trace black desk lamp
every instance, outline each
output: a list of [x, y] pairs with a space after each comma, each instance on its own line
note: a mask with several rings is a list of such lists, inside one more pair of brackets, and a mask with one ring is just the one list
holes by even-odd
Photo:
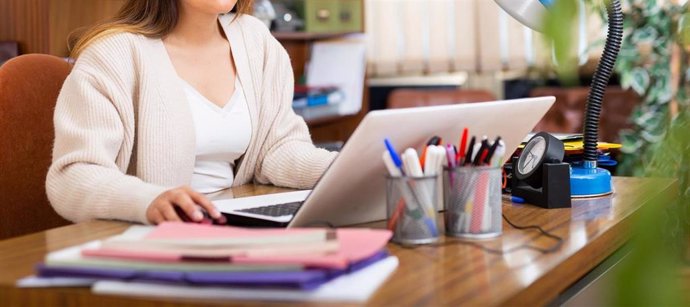
[[[607, 170], [597, 167], [598, 155], [597, 149], [598, 137], [598, 128], [603, 99], [610, 78], [613, 72], [615, 63], [621, 46], [623, 35], [623, 15], [620, 0], [607, 0], [606, 6], [609, 24], [608, 34], [603, 54], [593, 78], [588, 97], [584, 125], [584, 157], [583, 162], [572, 166], [570, 180], [572, 197], [588, 197], [606, 195], [612, 193], [611, 174]], [[548, 8], [557, 0], [495, 0], [500, 7], [523, 24], [535, 30], [540, 31], [542, 18], [548, 12]]]

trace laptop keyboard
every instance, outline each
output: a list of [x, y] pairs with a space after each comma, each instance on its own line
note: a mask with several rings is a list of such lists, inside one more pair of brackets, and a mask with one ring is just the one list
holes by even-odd
[[237, 210], [235, 211], [254, 214], [275, 217], [286, 216], [295, 214], [302, 204], [302, 202], [296, 202], [292, 203], [288, 203], [251, 208], [247, 209]]

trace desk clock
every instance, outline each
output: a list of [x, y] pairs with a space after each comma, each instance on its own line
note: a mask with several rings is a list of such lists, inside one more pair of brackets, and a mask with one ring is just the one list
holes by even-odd
[[563, 142], [545, 132], [540, 132], [533, 136], [526, 145], [518, 158], [513, 159], [513, 181], [512, 194], [522, 198], [529, 203], [546, 208], [566, 208], [571, 207], [570, 178], [570, 165], [563, 162], [565, 152]]

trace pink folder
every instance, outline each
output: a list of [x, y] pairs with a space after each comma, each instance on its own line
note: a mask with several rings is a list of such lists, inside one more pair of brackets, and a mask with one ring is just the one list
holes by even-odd
[[[322, 254], [316, 253], [312, 255], [277, 255], [219, 257], [215, 259], [204, 259], [204, 261], [214, 260], [218, 262], [244, 264], [295, 264], [310, 267], [343, 269], [352, 263], [368, 258], [383, 249], [393, 233], [387, 230], [353, 229], [338, 229], [336, 233], [340, 248], [337, 252]], [[176, 223], [165, 223], [160, 225], [144, 239], [200, 239], [244, 236], [276, 235], [309, 231], [314, 231], [314, 229], [252, 229], [207, 225]], [[183, 254], [170, 251], [162, 252], [125, 250], [114, 248], [105, 249], [104, 248], [82, 250], [82, 256], [87, 257], [112, 258], [144, 261], [165, 262], [198, 261], [198, 259], [190, 259]]]

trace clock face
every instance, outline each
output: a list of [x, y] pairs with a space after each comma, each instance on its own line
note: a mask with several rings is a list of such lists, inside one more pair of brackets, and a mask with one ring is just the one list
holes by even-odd
[[518, 161], [518, 172], [523, 175], [529, 174], [538, 167], [543, 159], [544, 155], [546, 151], [546, 141], [543, 136], [538, 136], [531, 140], [526, 146]]

